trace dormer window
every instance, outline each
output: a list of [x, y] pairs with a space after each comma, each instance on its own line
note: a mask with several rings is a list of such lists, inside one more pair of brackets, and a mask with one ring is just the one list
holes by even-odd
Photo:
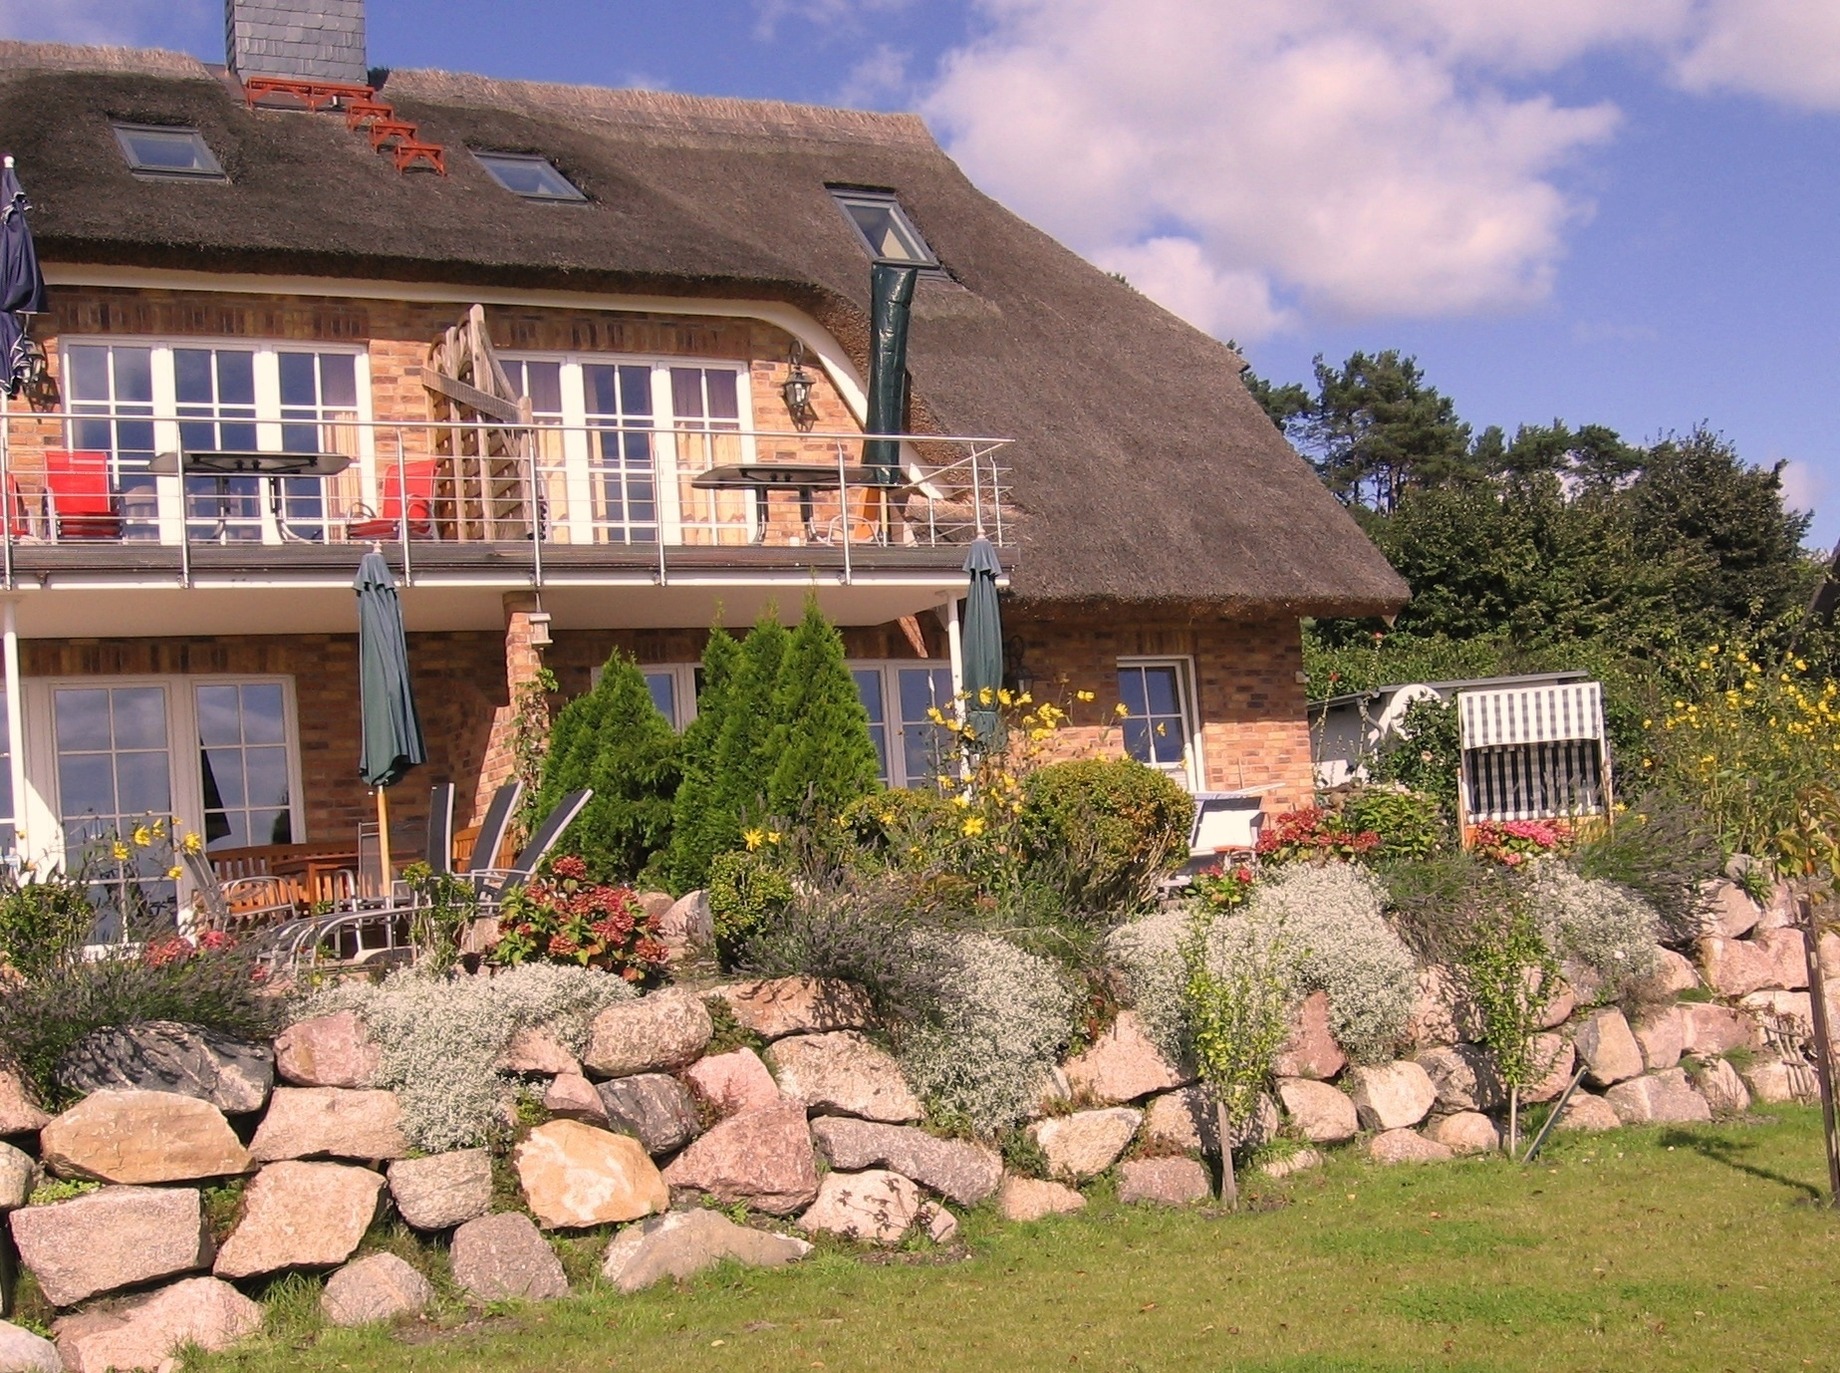
[[130, 169], [138, 175], [150, 177], [223, 181], [227, 179], [221, 166], [200, 133], [194, 128], [114, 123], [112, 128]]
[[912, 264], [925, 267], [937, 267], [938, 260], [904, 212], [892, 192], [830, 187], [830, 194], [855, 228], [876, 261]]
[[539, 155], [474, 150], [473, 155], [502, 187], [526, 199], [549, 201], [584, 201], [585, 195], [545, 158]]

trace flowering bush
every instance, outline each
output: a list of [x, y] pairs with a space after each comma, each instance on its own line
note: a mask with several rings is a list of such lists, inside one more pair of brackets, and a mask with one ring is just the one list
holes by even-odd
[[142, 945], [139, 956], [142, 962], [152, 967], [166, 967], [181, 963], [203, 954], [222, 952], [235, 948], [237, 941], [228, 931], [206, 930], [195, 937], [176, 935], [150, 939]]
[[1543, 937], [1558, 958], [1579, 961], [1602, 977], [1612, 996], [1619, 996], [1652, 973], [1663, 922], [1654, 908], [1633, 893], [1613, 883], [1582, 876], [1565, 863], [1554, 859], [1541, 859], [1529, 866], [1529, 886], [1533, 915]]
[[499, 924], [500, 940], [492, 952], [493, 961], [513, 966], [530, 961], [548, 961], [612, 971], [629, 982], [641, 982], [663, 970], [667, 951], [657, 932], [654, 918], [644, 912], [630, 889], [592, 881], [582, 858], [568, 855], [555, 860], [547, 872], [504, 897]]
[[1342, 808], [1343, 828], [1358, 834], [1371, 831], [1379, 835], [1378, 854], [1385, 859], [1422, 860], [1442, 848], [1448, 836], [1440, 801], [1433, 795], [1396, 786], [1370, 786], [1357, 789], [1347, 796]]
[[1113, 931], [1104, 942], [1104, 953], [1122, 977], [1130, 1004], [1135, 1008], [1150, 1038], [1171, 1061], [1182, 1062], [1189, 1058], [1189, 1035], [1185, 996], [1186, 971], [1183, 960], [1184, 943], [1190, 931], [1190, 916], [1178, 910], [1163, 910], [1134, 920]]
[[1555, 851], [1560, 847], [1563, 836], [1557, 825], [1546, 821], [1522, 820], [1502, 822], [1478, 822], [1471, 831], [1473, 850], [1483, 857], [1510, 868], [1516, 867]]
[[402, 1107], [404, 1132], [415, 1147], [432, 1153], [489, 1142], [503, 1129], [516, 1080], [497, 1066], [514, 1035], [521, 1029], [541, 1027], [572, 1053], [585, 1049], [589, 1026], [598, 1012], [635, 995], [624, 978], [591, 968], [530, 963], [487, 975], [432, 975], [412, 967], [395, 972], [381, 982], [345, 981], [312, 995], [298, 1008], [297, 1019], [347, 1010], [356, 1012], [381, 1050], [380, 1086], [395, 1090]]
[[1217, 864], [1195, 876], [1188, 889], [1188, 896], [1204, 908], [1218, 913], [1237, 909], [1248, 901], [1257, 878], [1257, 872], [1248, 864], [1239, 864], [1229, 868], [1222, 864]]
[[923, 954], [943, 961], [951, 968], [942, 989], [937, 1020], [906, 1034], [900, 1053], [902, 1067], [936, 1118], [962, 1120], [982, 1135], [993, 1135], [1023, 1120], [1040, 1097], [1059, 1053], [1072, 1034], [1076, 996], [1049, 962], [991, 936], [937, 934], [921, 937]]
[[775, 846], [766, 849], [738, 850], [719, 853], [709, 862], [707, 892], [718, 954], [726, 967], [734, 963], [750, 939], [763, 931], [774, 917], [785, 909], [795, 893], [792, 881]]
[[1279, 814], [1260, 836], [1256, 851], [1262, 862], [1275, 866], [1293, 863], [1352, 862], [1372, 854], [1381, 845], [1380, 835], [1372, 830], [1352, 830], [1342, 818], [1317, 805]]

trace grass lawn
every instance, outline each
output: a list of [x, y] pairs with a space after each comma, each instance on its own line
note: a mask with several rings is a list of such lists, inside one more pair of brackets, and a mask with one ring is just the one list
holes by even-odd
[[918, 1250], [877, 1262], [837, 1248], [780, 1273], [721, 1270], [683, 1287], [626, 1297], [595, 1289], [560, 1303], [448, 1318], [389, 1332], [315, 1329], [300, 1279], [271, 1312], [271, 1332], [239, 1351], [191, 1366], [215, 1373], [305, 1373], [722, 1369], [765, 1370], [1249, 1370], [1330, 1373], [1406, 1370], [1840, 1369], [1840, 1217], [1810, 1202], [1825, 1175], [1815, 1111], [1773, 1107], [1770, 1116], [1739, 1125], [1565, 1137], [1531, 1170], [1496, 1159], [1387, 1170], [1347, 1157], [1311, 1174], [1251, 1189], [1259, 1209], [1238, 1215], [1151, 1212], [1096, 1199], [1081, 1216], [1013, 1227], [974, 1214], [963, 1229], [970, 1257]]

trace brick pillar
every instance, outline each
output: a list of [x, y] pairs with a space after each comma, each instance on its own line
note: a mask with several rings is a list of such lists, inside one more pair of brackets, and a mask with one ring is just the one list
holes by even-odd
[[534, 591], [506, 592], [503, 598], [505, 621], [504, 657], [506, 676], [505, 704], [495, 707], [489, 738], [474, 797], [472, 821], [480, 820], [496, 788], [511, 779], [515, 770], [514, 726], [520, 689], [536, 681], [543, 666], [544, 645], [548, 640], [548, 616], [540, 610], [540, 600]]

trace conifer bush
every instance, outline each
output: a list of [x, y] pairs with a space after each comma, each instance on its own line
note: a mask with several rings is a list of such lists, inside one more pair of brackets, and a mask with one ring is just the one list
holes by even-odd
[[789, 638], [773, 701], [772, 767], [767, 784], [768, 809], [775, 815], [841, 816], [850, 804], [879, 789], [879, 760], [869, 729], [869, 719], [847, 664], [842, 637], [810, 596], [802, 619]]
[[743, 830], [768, 816], [767, 792], [774, 765], [774, 702], [790, 636], [770, 606], [743, 640], [724, 708], [724, 717], [714, 751], [714, 780], [709, 799], [708, 823], [723, 848], [739, 846]]
[[670, 889], [679, 895], [707, 885], [712, 857], [735, 844], [738, 836], [719, 803], [722, 781], [717, 756], [723, 730], [730, 716], [735, 683], [742, 661], [742, 645], [719, 624], [712, 629], [702, 657], [702, 683], [697, 702], [697, 716], [683, 733], [680, 746], [681, 780], [673, 805], [672, 837], [664, 868]]
[[638, 664], [616, 649], [593, 690], [569, 703], [558, 716], [539, 794], [539, 810], [546, 814], [569, 792], [592, 787], [593, 798], [563, 837], [563, 849], [581, 856], [597, 879], [634, 879], [652, 855], [668, 844], [679, 777], [679, 740], [669, 721], [657, 710]]

